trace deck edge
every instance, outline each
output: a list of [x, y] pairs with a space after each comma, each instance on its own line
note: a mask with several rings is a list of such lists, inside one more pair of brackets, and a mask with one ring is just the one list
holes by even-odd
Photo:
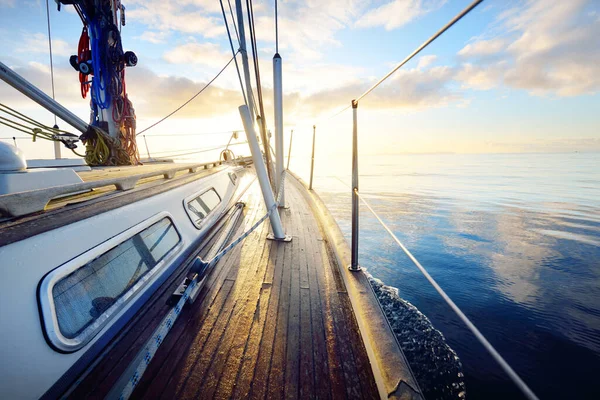
[[300, 191], [306, 199], [318, 222], [327, 240], [327, 244], [335, 255], [338, 267], [343, 278], [372, 368], [381, 399], [425, 399], [420, 388], [392, 329], [377, 299], [367, 276], [363, 271], [351, 272], [345, 266], [350, 264], [350, 249], [339, 226], [322, 200], [314, 190], [309, 190], [305, 182], [297, 175], [292, 172], [288, 171], [294, 179], [290, 179], [295, 185], [300, 186]]

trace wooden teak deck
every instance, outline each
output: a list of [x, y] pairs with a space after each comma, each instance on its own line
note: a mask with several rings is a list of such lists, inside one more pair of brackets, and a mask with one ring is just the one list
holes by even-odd
[[[195, 303], [187, 305], [152, 361], [133, 394], [135, 398], [378, 398], [379, 394], [371, 367], [342, 277], [312, 211], [297, 187], [287, 184], [286, 199], [290, 209], [280, 210], [286, 233], [293, 236], [292, 242], [286, 243], [266, 240], [269, 229], [268, 220], [217, 264]], [[146, 328], [133, 328], [94, 369], [71, 394], [72, 397], [103, 397], [141, 347], [167, 308], [160, 303], [161, 312], [143, 324]], [[247, 229], [266, 212], [256, 181], [244, 199], [246, 203], [244, 220], [238, 228], [238, 234]]]
[[[237, 249], [229, 253], [217, 266], [204, 294], [177, 323], [185, 327], [174, 332], [169, 336], [136, 390], [133, 397], [192, 398], [277, 398], [338, 397], [369, 398], [378, 397], [377, 389], [343, 284], [336, 267], [331, 261], [314, 217], [301, 195], [290, 184], [287, 195], [290, 208], [281, 212], [286, 232], [294, 237], [291, 243], [272, 242], [266, 239], [270, 229], [267, 221]], [[256, 184], [247, 202], [246, 216], [243, 225], [247, 228], [266, 212]]]

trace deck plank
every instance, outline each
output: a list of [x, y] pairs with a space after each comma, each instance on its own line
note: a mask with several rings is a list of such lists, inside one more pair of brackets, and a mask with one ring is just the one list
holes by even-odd
[[[210, 274], [207, 285], [194, 305], [186, 308], [152, 361], [133, 394], [133, 398], [251, 398], [255, 399], [308, 398], [375, 398], [378, 393], [366, 353], [338, 267], [328, 253], [328, 247], [313, 213], [297, 188], [289, 184], [286, 195], [291, 209], [280, 211], [286, 232], [294, 237], [290, 244], [265, 240], [270, 228], [267, 222], [221, 260]], [[250, 191], [250, 198], [238, 234], [264, 215], [265, 209], [256, 183]]]

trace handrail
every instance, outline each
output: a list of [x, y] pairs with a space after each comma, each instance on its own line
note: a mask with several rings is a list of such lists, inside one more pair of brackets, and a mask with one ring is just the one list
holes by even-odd
[[484, 336], [479, 330], [453, 301], [432, 277], [416, 258], [402, 243], [387, 225], [379, 216], [358, 191], [355, 188], [353, 191], [356, 195], [375, 217], [383, 227], [430, 283], [450, 307], [466, 325], [468, 329], [472, 332], [479, 341], [527, 398], [531, 400], [538, 400], [538, 398], [528, 386], [504, 359], [493, 346]]
[[112, 178], [45, 188], [26, 191], [9, 194], [0, 195], [0, 212], [10, 217], [18, 217], [44, 210], [46, 206], [53, 198], [90, 190], [102, 187], [114, 185], [117, 190], [124, 191], [130, 190], [134, 188], [139, 180], [157, 176], [163, 175], [164, 179], [173, 179], [178, 171], [188, 170], [189, 173], [194, 173], [200, 168], [206, 169], [210, 166], [222, 165], [222, 161], [216, 161], [207, 163], [189, 164], [172, 168], [167, 168], [156, 171], [123, 177]]

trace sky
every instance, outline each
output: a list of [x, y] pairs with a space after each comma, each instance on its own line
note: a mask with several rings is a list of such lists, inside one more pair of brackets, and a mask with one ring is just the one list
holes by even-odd
[[[600, 151], [600, 0], [531, 0], [527, 1], [487, 0], [360, 102], [358, 114], [359, 147], [362, 154], [551, 152]], [[356, 0], [300, 1], [279, 1], [279, 52], [283, 58], [284, 84], [284, 128], [287, 136], [294, 129], [294, 145], [305, 150], [309, 148], [313, 125], [317, 125], [318, 151], [322, 154], [347, 153], [351, 146], [352, 116], [349, 110], [330, 118], [351, 102], [469, 4], [471, 0], [404, 0], [382, 1]], [[122, 32], [124, 49], [136, 51], [139, 65], [127, 69], [127, 90], [136, 110], [138, 131], [143, 129], [178, 107], [204, 86], [233, 57], [218, 0], [124, 0], [127, 22]], [[242, 127], [237, 107], [244, 103], [233, 62], [210, 88], [174, 116], [145, 133], [150, 152], [160, 154], [221, 144], [229, 141], [230, 132]], [[0, 0], [0, 60], [50, 95], [49, 59], [45, 1]], [[51, 0], [51, 23], [57, 100], [84, 119], [89, 120], [89, 99], [81, 99], [77, 74], [69, 65], [69, 56], [75, 53], [83, 24], [70, 6], [64, 6], [59, 13]], [[259, 62], [268, 127], [273, 128], [272, 59], [275, 52], [274, 1], [253, 0]], [[1, 81], [0, 100], [4, 103], [51, 126], [54, 117]], [[52, 157], [52, 145], [20, 139], [16, 143], [31, 157]], [[0, 125], [0, 137], [24, 136]], [[138, 143], [145, 156], [145, 143]], [[240, 144], [239, 153], [248, 151]]]

